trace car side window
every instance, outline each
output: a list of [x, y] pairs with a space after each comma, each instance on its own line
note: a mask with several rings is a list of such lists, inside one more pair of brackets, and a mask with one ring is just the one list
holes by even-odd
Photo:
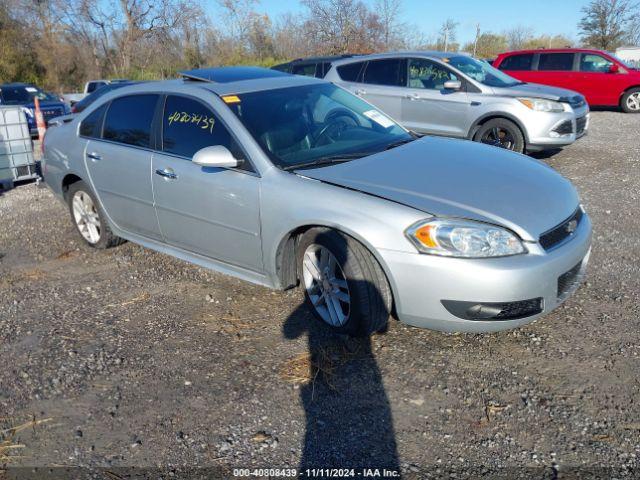
[[155, 94], [142, 94], [140, 95], [132, 95], [120, 97], [115, 99], [111, 102], [106, 114], [103, 131], [103, 139], [125, 144], [146, 148], [150, 148], [151, 127], [157, 101], [159, 96]]
[[532, 68], [533, 58], [533, 54], [520, 54], [518, 55], [513, 55], [505, 58], [501, 63], [499, 67], [500, 70], [521, 71], [530, 71]]
[[310, 64], [302, 64], [294, 65], [292, 69], [292, 73], [298, 75], [302, 75], [306, 76], [315, 77], [316, 73], [316, 63]]
[[574, 54], [572, 53], [541, 53], [539, 56], [539, 61], [538, 70], [543, 71], [569, 71], [573, 70]]
[[81, 123], [79, 129], [79, 134], [84, 137], [97, 138], [101, 138], [103, 120], [107, 105], [105, 104], [95, 110], [88, 115]]
[[[191, 159], [197, 151], [205, 147], [219, 145], [227, 147], [236, 159], [243, 159], [244, 155], [234, 139], [227, 129], [210, 108], [195, 99], [170, 94], [166, 99], [163, 115], [162, 126], [162, 151]], [[246, 161], [244, 163], [245, 169], [251, 169]]]
[[337, 67], [337, 71], [341, 79], [345, 81], [353, 82], [357, 82], [359, 78], [362, 68], [365, 62], [355, 62], [351, 63]]
[[405, 77], [403, 74], [405, 59], [393, 58], [392, 59], [372, 60], [367, 63], [364, 74], [363, 82], [367, 84], [371, 84], [389, 86], [405, 86], [406, 82]]
[[444, 83], [451, 80], [457, 81], [458, 77], [451, 71], [445, 67], [435, 62], [426, 59], [414, 58], [410, 58], [408, 64], [408, 87], [415, 88], [436, 90], [440, 90], [444, 89]]
[[87, 93], [91, 93], [93, 92], [102, 86], [106, 84], [105, 82], [90, 82], [87, 87]]
[[595, 54], [582, 54], [580, 62], [580, 71], [585, 72], [605, 73], [609, 72], [610, 68], [615, 63], [599, 55]]

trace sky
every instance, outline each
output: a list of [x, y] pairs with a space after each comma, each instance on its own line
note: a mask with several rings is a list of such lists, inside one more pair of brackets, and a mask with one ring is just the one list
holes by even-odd
[[[416, 25], [428, 36], [435, 35], [444, 20], [451, 17], [458, 23], [458, 42], [463, 43], [473, 40], [477, 23], [480, 23], [481, 31], [491, 31], [499, 33], [517, 25], [532, 27], [537, 34], [562, 34], [571, 38], [577, 38], [577, 24], [581, 17], [581, 8], [587, 4], [589, 0], [412, 0], [403, 0], [402, 21]], [[263, 11], [273, 18], [284, 12], [300, 12], [304, 10], [299, 1], [293, 0], [260, 0], [257, 10]], [[374, 5], [374, 0], [363, 0], [366, 4]]]

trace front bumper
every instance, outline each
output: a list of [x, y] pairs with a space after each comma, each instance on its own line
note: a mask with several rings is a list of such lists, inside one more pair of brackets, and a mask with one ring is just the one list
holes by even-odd
[[[490, 332], [504, 330], [524, 325], [552, 311], [574, 292], [586, 270], [590, 252], [592, 229], [589, 217], [585, 214], [571, 240], [547, 252], [538, 243], [526, 243], [530, 253], [508, 257], [485, 259], [462, 259], [387, 250], [379, 250], [388, 271], [393, 288], [397, 316], [405, 323], [420, 327], [448, 332]], [[454, 315], [443, 305], [442, 301], [486, 303], [520, 302], [536, 298], [542, 298], [541, 312], [531, 316], [509, 320], [470, 320]], [[559, 281], [563, 275], [571, 271], [577, 272], [576, 281], [559, 293]]]
[[577, 109], [556, 113], [536, 112], [532, 112], [528, 115], [531, 117], [527, 123], [527, 129], [528, 141], [527, 146], [529, 151], [543, 150], [547, 149], [558, 148], [572, 144], [587, 133], [589, 126], [590, 117], [588, 105]]

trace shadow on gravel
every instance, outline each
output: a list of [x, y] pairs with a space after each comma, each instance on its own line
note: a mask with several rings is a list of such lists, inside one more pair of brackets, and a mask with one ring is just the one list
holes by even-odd
[[284, 336], [288, 339], [295, 339], [306, 334], [308, 338], [308, 381], [300, 386], [300, 395], [306, 418], [306, 429], [303, 450], [299, 466], [302, 471], [308, 468], [383, 468], [400, 471], [390, 404], [384, 388], [380, 371], [373, 353], [371, 338], [349, 338], [337, 335], [313, 316], [308, 306], [303, 304], [290, 315], [283, 327]]

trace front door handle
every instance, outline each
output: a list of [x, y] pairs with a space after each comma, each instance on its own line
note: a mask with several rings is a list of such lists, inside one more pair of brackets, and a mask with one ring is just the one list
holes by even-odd
[[158, 169], [154, 172], [157, 174], [168, 179], [175, 179], [179, 178], [177, 176], [172, 169], [168, 168], [164, 168], [166, 169]]
[[419, 94], [415, 93], [409, 93], [411, 94], [407, 94], [406, 97], [407, 98], [411, 100], [420, 100], [421, 98]]
[[102, 157], [97, 153], [93, 152], [87, 152], [86, 154], [87, 158], [88, 158], [95, 162], [98, 161], [100, 161]]
[[359, 96], [362, 95], [366, 94], [366, 90], [362, 89], [356, 89], [354, 93]]

